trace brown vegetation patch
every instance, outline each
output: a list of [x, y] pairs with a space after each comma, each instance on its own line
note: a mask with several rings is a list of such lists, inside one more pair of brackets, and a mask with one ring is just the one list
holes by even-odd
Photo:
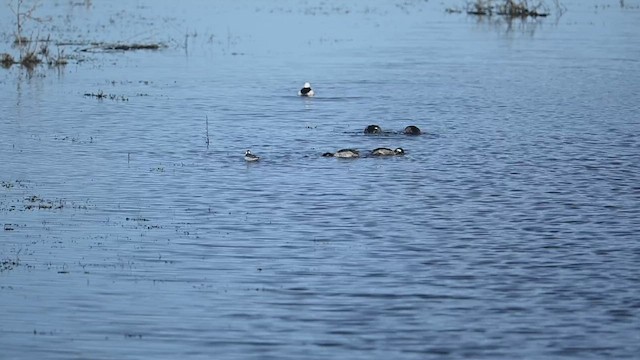
[[550, 13], [546, 10], [546, 6], [543, 1], [539, 1], [535, 4], [531, 4], [526, 0], [504, 0], [495, 2], [492, 0], [475, 0], [474, 2], [468, 3], [466, 11], [469, 15], [485, 16], [490, 16], [494, 14], [509, 17], [546, 17]]
[[92, 97], [101, 100], [107, 99], [115, 101], [128, 101], [128, 98], [123, 95], [117, 95], [105, 93], [102, 91], [97, 92], [99, 93], [84, 93], [85, 98], [86, 97]]
[[28, 52], [24, 54], [20, 60], [20, 64], [26, 68], [31, 69], [35, 68], [35, 66], [36, 66], [42, 62], [42, 60], [33, 52]]
[[14, 57], [7, 53], [3, 53], [1, 54], [0, 55], [0, 63], [2, 67], [7, 68], [11, 67], [12, 65], [16, 63]]

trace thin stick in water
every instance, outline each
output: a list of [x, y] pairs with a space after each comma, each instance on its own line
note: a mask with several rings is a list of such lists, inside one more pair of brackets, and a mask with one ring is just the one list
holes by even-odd
[[209, 148], [210, 141], [209, 136], [208, 121], [208, 117], [206, 114], [206, 145], [208, 150]]

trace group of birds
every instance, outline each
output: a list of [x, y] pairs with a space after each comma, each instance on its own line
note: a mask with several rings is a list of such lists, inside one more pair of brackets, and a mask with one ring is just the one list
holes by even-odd
[[[356, 149], [341, 149], [334, 153], [328, 152], [321, 155], [324, 157], [351, 158], [356, 158], [360, 157], [360, 152]], [[388, 156], [405, 155], [405, 150], [399, 147], [395, 149], [385, 148], [377, 148], [371, 151], [370, 155], [375, 156]], [[309, 82], [305, 82], [302, 88], [298, 92], [298, 96], [307, 97], [312, 97], [316, 95]], [[373, 124], [367, 126], [364, 130], [364, 134], [379, 134], [383, 133], [382, 127]], [[408, 135], [420, 135], [422, 132], [417, 126], [411, 125], [405, 128], [402, 133]], [[255, 162], [260, 160], [260, 157], [250, 152], [250, 150], [246, 150], [244, 157], [245, 161], [250, 162]]]
[[[324, 157], [353, 158], [360, 157], [360, 152], [355, 149], [341, 149], [334, 153], [328, 152], [321, 155]], [[395, 149], [385, 148], [376, 148], [370, 152], [370, 156], [391, 156], [404, 155], [405, 153], [403, 148], [399, 147]], [[364, 130], [364, 134], [382, 134], [383, 132], [382, 128], [378, 125], [373, 124], [367, 126]], [[420, 135], [422, 132], [417, 126], [411, 125], [405, 128], [402, 133], [408, 135]]]

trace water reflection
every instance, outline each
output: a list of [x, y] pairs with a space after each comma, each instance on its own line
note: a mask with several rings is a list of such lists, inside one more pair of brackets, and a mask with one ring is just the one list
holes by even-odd
[[470, 15], [475, 20], [477, 29], [484, 31], [494, 31], [505, 34], [516, 33], [533, 37], [537, 29], [542, 26], [549, 20], [541, 18], [517, 17]]

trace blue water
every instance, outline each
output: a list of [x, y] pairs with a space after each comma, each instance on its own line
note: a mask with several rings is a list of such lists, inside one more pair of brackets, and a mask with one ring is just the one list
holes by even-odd
[[[638, 119], [640, 83], [640, 1], [566, 1], [563, 15], [521, 22], [444, 13], [458, 2], [394, 1], [215, 1], [48, 2], [36, 10], [46, 22], [27, 24], [27, 29], [71, 45], [59, 45], [72, 60], [64, 68], [0, 69], [0, 302], [0, 359], [218, 358], [223, 359], [635, 359], [640, 352], [640, 123]], [[350, 147], [365, 153], [381, 146], [406, 149], [405, 157], [345, 159], [321, 158], [322, 153]], [[166, 43], [160, 51], [104, 52], [90, 42]], [[11, 45], [13, 13], [1, 9], [2, 52], [18, 53]], [[310, 81], [318, 96], [306, 99], [295, 95], [305, 81]], [[398, 134], [406, 125], [417, 125], [426, 133], [416, 138]], [[361, 132], [369, 124], [379, 124], [387, 133], [367, 137]], [[256, 164], [243, 161], [246, 148], [263, 158]], [[111, 100], [84, 95], [101, 92], [115, 96]]]

